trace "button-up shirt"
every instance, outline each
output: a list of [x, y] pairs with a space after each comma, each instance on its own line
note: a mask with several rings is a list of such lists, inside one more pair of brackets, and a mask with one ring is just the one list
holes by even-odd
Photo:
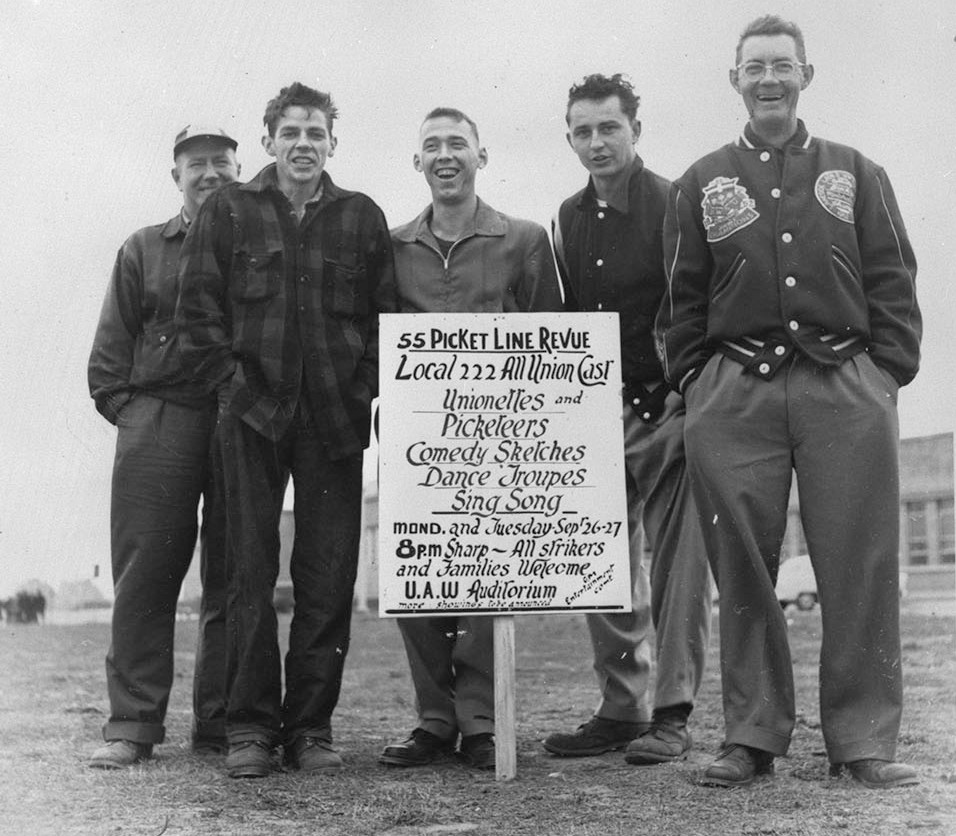
[[563, 202], [553, 225], [555, 248], [565, 290], [565, 304], [568, 311], [607, 311], [619, 313], [623, 381], [626, 385], [663, 380], [663, 372], [655, 349], [653, 329], [656, 312], [666, 287], [662, 253], [662, 228], [669, 182], [645, 168], [640, 157], [635, 157], [629, 175], [626, 206], [622, 211], [598, 202], [592, 181], [582, 190]]
[[317, 425], [332, 459], [354, 454], [368, 445], [371, 401], [378, 391], [379, 314], [396, 310], [392, 249], [383, 213], [366, 195], [338, 188], [324, 171], [319, 200], [310, 202], [300, 223], [290, 202], [278, 188], [274, 163], [246, 184], [229, 184], [205, 202], [185, 241], [180, 269], [181, 290], [176, 319], [185, 331], [187, 356], [193, 369], [224, 384], [224, 405], [269, 439], [278, 440], [289, 427], [301, 400]]

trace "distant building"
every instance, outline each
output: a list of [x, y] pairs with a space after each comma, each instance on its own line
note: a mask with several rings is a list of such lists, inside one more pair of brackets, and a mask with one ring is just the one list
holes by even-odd
[[[952, 433], [901, 439], [900, 459], [901, 502], [900, 507], [900, 568], [908, 573], [907, 593], [933, 592], [956, 595], [956, 540], [954, 536], [954, 446]], [[806, 553], [807, 546], [799, 515], [799, 500], [795, 486], [791, 492], [787, 529], [782, 558]]]
[[74, 610], [96, 608], [105, 608], [110, 606], [111, 600], [103, 592], [98, 585], [90, 579], [75, 581], [69, 581], [61, 583], [57, 592], [55, 600], [55, 608], [65, 610]]

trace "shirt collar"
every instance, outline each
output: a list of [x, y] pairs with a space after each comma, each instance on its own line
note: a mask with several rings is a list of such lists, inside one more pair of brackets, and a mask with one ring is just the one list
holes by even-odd
[[184, 212], [181, 210], [177, 215], [169, 219], [164, 225], [161, 231], [162, 238], [171, 239], [181, 235], [185, 235], [188, 229], [189, 224], [185, 217]]
[[[738, 140], [738, 145], [745, 148], [751, 149], [768, 147], [766, 142], [759, 137], [748, 122]], [[798, 119], [796, 132], [787, 140], [784, 147], [792, 146], [799, 147], [806, 149], [809, 146], [811, 138], [802, 120]]]
[[[239, 186], [240, 190], [258, 192], [275, 191], [281, 193], [277, 180], [276, 164], [272, 163], [267, 166], [248, 182]], [[350, 196], [353, 192], [337, 187], [333, 182], [327, 171], [323, 171], [321, 175], [318, 189], [316, 193], [317, 198], [310, 199], [309, 203], [317, 199], [324, 203]]]
[[[642, 158], [635, 153], [635, 157], [631, 164], [628, 176], [628, 187], [625, 198], [628, 204], [621, 208], [608, 203], [608, 208], [627, 214], [629, 209], [631, 193], [644, 166]], [[578, 202], [577, 206], [580, 209], [590, 205], [596, 205], [597, 198], [593, 180], [593, 177], [589, 177], [588, 183]]]
[[[473, 225], [463, 232], [461, 239], [478, 235], [491, 237], [504, 236], [506, 232], [506, 225], [497, 212], [478, 197]], [[396, 233], [396, 239], [410, 244], [416, 240], [424, 240], [430, 243], [437, 243], [430, 227], [430, 223], [433, 213], [433, 208], [430, 203], [415, 220]]]

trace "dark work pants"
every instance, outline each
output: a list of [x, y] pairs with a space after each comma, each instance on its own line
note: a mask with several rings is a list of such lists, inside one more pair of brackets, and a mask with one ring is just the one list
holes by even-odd
[[225, 511], [222, 502], [215, 501], [211, 468], [209, 468], [207, 481], [203, 496], [203, 518], [200, 533], [200, 570], [202, 590], [193, 683], [193, 713], [192, 738], [194, 743], [211, 742], [221, 745], [225, 738], [226, 711], [225, 707], [226, 685], [226, 579], [225, 552]]
[[786, 754], [795, 721], [795, 694], [786, 620], [774, 590], [786, 520], [792, 473], [796, 472], [801, 518], [818, 587], [822, 618], [822, 639], [819, 676], [821, 724], [829, 758], [835, 764], [865, 758], [894, 759], [900, 725], [902, 701], [898, 560], [899, 508], [897, 385], [861, 352], [836, 367], [821, 368], [798, 356], [769, 382], [746, 373], [741, 365], [722, 355], [713, 356], [687, 391], [685, 432], [688, 467], [720, 593], [720, 629], [723, 702], [727, 743], [748, 745], [779, 755]]
[[111, 710], [103, 732], [106, 740], [125, 739], [143, 743], [161, 743], [165, 736], [164, 722], [173, 676], [173, 651], [176, 610], [181, 585], [192, 558], [197, 534], [197, 510], [201, 496], [204, 505], [201, 547], [203, 588], [200, 644], [197, 650], [194, 687], [194, 736], [221, 739], [224, 734], [224, 577], [222, 530], [215, 525], [217, 514], [209, 476], [209, 446], [216, 410], [196, 409], [169, 403], [140, 392], [121, 410], [117, 423], [118, 432], [112, 482], [111, 513], [111, 539], [114, 598], [111, 645], [106, 660], [107, 684]]
[[[231, 744], [249, 740], [291, 744], [299, 737], [312, 736], [331, 740], [331, 717], [339, 696], [343, 668], [349, 644], [352, 598], [358, 558], [362, 492], [362, 452], [337, 461], [330, 460], [324, 444], [312, 425], [297, 415], [292, 427], [275, 443], [232, 415], [224, 412], [219, 419], [214, 447], [216, 478], [225, 489], [228, 593], [227, 598], [227, 676], [229, 683], [226, 733]], [[285, 696], [282, 701], [281, 670], [273, 595], [279, 568], [279, 523], [282, 499], [290, 473], [295, 486], [295, 535], [290, 562], [295, 604], [285, 665]]]

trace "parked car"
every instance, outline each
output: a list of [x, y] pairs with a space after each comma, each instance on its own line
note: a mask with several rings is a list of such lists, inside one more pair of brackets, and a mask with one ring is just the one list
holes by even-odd
[[[783, 608], [794, 603], [799, 610], [808, 611], [813, 609], [818, 601], [817, 583], [814, 575], [809, 556], [805, 554], [790, 558], [782, 562], [779, 569], [776, 590], [777, 598]], [[902, 599], [907, 593], [908, 571], [900, 570], [899, 594]]]

